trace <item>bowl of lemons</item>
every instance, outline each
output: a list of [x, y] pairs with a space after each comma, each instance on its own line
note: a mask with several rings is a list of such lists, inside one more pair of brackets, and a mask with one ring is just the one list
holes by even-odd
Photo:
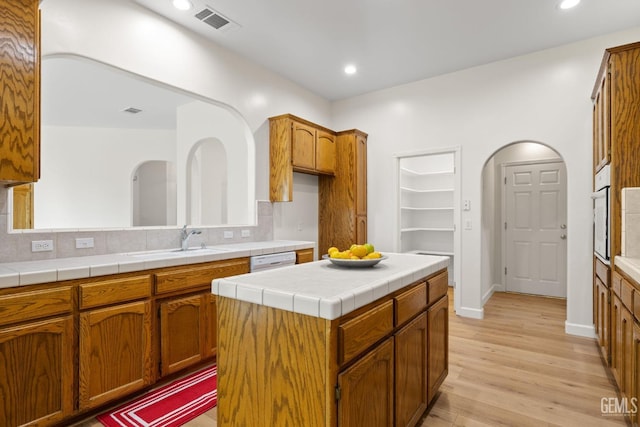
[[327, 254], [323, 255], [323, 259], [327, 259], [335, 265], [353, 268], [372, 267], [387, 257], [375, 250], [374, 246], [368, 242], [364, 244], [354, 244], [350, 246], [350, 248], [342, 251], [334, 245], [327, 250]]

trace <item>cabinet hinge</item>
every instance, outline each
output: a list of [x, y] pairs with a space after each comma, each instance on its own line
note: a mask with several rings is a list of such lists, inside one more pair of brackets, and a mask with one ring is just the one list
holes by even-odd
[[335, 389], [335, 400], [338, 401], [341, 399], [341, 388], [338, 386], [336, 386]]
[[507, 230], [507, 222], [505, 222], [504, 225], [504, 229]]
[[506, 186], [507, 182], [507, 177], [504, 177], [504, 183]]
[[504, 274], [507, 275], [507, 267], [505, 267], [504, 270]]

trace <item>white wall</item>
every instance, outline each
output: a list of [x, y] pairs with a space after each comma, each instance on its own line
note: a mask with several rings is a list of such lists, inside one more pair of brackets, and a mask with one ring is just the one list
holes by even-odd
[[486, 160], [498, 149], [512, 142], [526, 140], [543, 142], [556, 150], [565, 159], [568, 175], [568, 220], [569, 224], [567, 330], [573, 333], [592, 335], [592, 243], [590, 230], [592, 215], [590, 195], [592, 178], [591, 129], [591, 105], [590, 96], [605, 48], [638, 40], [640, 36], [640, 27], [633, 30], [585, 41], [376, 92], [333, 103], [333, 127], [356, 127], [368, 132], [369, 188], [376, 191], [369, 191], [369, 239], [383, 250], [392, 247], [392, 235], [388, 224], [394, 224], [394, 207], [389, 205], [386, 195], [393, 192], [391, 174], [394, 152], [461, 146], [462, 199], [471, 200], [472, 211], [462, 213], [462, 221], [471, 220], [474, 229], [462, 231], [462, 272], [460, 280], [460, 314], [482, 316], [481, 219], [482, 169]]
[[41, 133], [47, 137], [41, 140], [41, 155], [48, 160], [41, 163], [41, 174], [43, 178], [35, 184], [34, 203], [34, 216], [35, 228], [78, 228], [129, 227], [132, 223], [132, 178], [135, 170], [142, 162], [150, 160], [163, 160], [175, 163], [175, 131], [154, 130], [59, 127], [48, 126]]

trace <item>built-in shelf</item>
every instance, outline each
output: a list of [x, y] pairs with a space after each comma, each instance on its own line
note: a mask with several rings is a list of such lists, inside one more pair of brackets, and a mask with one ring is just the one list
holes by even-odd
[[414, 227], [412, 228], [404, 228], [399, 231], [404, 232], [412, 232], [421, 231], [440, 232], [452, 232], [456, 230], [452, 227], [453, 228], [447, 228], [425, 227]]
[[450, 260], [450, 283], [455, 280], [453, 276], [455, 224], [456, 188], [458, 184], [453, 152], [439, 153], [402, 157], [399, 163], [398, 186], [399, 193], [398, 208], [398, 222], [399, 248], [401, 252], [430, 255], [448, 256]]
[[402, 192], [403, 191], [415, 193], [434, 193], [445, 192], [449, 192], [453, 193], [454, 189], [453, 188], [431, 189], [418, 189], [406, 187], [401, 187]]
[[417, 176], [428, 176], [449, 175], [453, 175], [455, 171], [448, 171], [426, 172], [419, 172], [409, 169], [405, 168], [401, 168], [401, 172], [412, 175]]
[[449, 210], [453, 211], [454, 207], [441, 207], [425, 208], [417, 207], [401, 206], [400, 208], [401, 210], [416, 211], [449, 211]]

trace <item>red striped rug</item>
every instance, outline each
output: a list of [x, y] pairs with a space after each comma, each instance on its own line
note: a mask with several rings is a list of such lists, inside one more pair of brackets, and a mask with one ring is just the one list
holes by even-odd
[[212, 366], [152, 391], [138, 399], [96, 417], [104, 426], [111, 427], [178, 427], [215, 406], [217, 402], [217, 366]]

